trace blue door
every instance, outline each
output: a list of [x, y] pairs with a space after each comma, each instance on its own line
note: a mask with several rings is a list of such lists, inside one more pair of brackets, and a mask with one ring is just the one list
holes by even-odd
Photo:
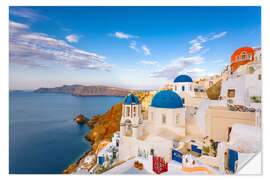
[[191, 145], [191, 150], [200, 154], [201, 154], [201, 149], [197, 149], [199, 148], [195, 145]]
[[99, 156], [98, 159], [98, 164], [102, 165], [104, 161], [104, 157], [103, 156]]
[[174, 160], [178, 162], [182, 163], [182, 158], [183, 154], [175, 150], [172, 150], [172, 160]]
[[233, 150], [229, 149], [229, 160], [228, 158], [229, 161], [228, 166], [230, 170], [234, 173], [235, 173], [236, 168], [235, 163], [238, 159], [238, 152], [237, 152]]
[[217, 141], [216, 144], [216, 148], [218, 148], [218, 144], [221, 143]]

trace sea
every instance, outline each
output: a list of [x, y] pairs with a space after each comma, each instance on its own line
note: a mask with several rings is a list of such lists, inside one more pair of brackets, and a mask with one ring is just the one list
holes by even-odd
[[109, 110], [111, 106], [120, 102], [124, 99], [124, 97], [106, 96], [73, 96], [69, 94], [43, 93], [38, 93], [22, 91], [11, 91], [9, 95], [9, 174], [59, 174], [71, 164], [77, 162], [78, 159], [88, 151], [91, 150], [91, 143], [83, 137], [91, 130], [86, 124], [80, 125], [73, 121], [73, 120], [77, 115], [82, 114], [91, 119], [92, 116], [99, 114], [103, 114]]

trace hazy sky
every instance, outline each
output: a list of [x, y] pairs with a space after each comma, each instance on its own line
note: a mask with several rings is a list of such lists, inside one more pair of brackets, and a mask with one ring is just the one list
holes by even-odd
[[172, 82], [175, 77], [180, 74], [189, 74], [194, 80], [218, 73], [230, 62], [230, 57], [236, 49], [245, 46], [256, 47], [261, 45], [261, 24], [260, 7], [10, 7], [9, 35], [10, 89], [35, 89], [41, 87], [54, 87], [66, 84], [101, 85], [138, 89], [155, 89], [163, 87], [167, 83]]

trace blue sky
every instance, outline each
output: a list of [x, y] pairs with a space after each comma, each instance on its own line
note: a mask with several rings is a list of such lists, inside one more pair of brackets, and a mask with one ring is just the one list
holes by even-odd
[[10, 7], [9, 27], [10, 89], [35, 89], [41, 87], [54, 87], [66, 84], [101, 85], [137, 89], [157, 89], [172, 81], [178, 74], [189, 74], [194, 80], [218, 73], [224, 69], [225, 65], [230, 63], [230, 57], [236, 49], [245, 46], [256, 47], [261, 45], [261, 7]]

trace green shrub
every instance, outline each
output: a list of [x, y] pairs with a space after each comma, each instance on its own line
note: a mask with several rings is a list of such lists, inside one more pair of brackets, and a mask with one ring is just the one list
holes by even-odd
[[209, 146], [203, 146], [202, 150], [204, 154], [208, 154], [210, 151], [210, 150]]

